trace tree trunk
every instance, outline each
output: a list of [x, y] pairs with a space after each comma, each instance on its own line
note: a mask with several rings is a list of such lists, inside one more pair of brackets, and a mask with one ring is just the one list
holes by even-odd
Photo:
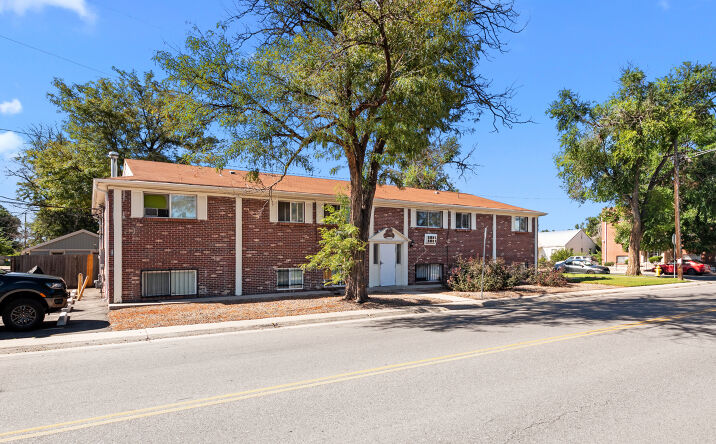
[[636, 276], [641, 274], [640, 267], [640, 248], [641, 240], [643, 235], [641, 215], [639, 209], [638, 204], [632, 204], [631, 206], [633, 221], [630, 234], [628, 257], [627, 275]]
[[[366, 190], [363, 186], [361, 173], [354, 174], [351, 171], [351, 187], [350, 191], [351, 211], [351, 223], [357, 227], [359, 232], [359, 239], [366, 244], [366, 248], [368, 248], [367, 243], [369, 236], [371, 214], [375, 189], [371, 190]], [[344, 296], [346, 300], [352, 300], [359, 303], [363, 303], [368, 299], [367, 290], [368, 283], [367, 268], [367, 250], [354, 252], [353, 263], [353, 267], [346, 281], [345, 294]]]

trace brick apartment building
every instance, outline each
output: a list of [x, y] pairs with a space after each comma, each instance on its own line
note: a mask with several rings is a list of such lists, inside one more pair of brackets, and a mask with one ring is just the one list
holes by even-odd
[[[306, 262], [306, 256], [317, 251], [325, 206], [336, 204], [335, 194], [348, 192], [347, 181], [293, 176], [287, 176], [275, 186], [271, 194], [245, 179], [246, 172], [127, 159], [120, 176], [94, 180], [93, 206], [101, 210], [100, 269], [103, 293], [114, 303], [181, 297], [223, 295], [246, 295], [324, 289], [324, 271], [303, 272], [298, 266]], [[457, 257], [482, 257], [484, 232], [487, 227], [486, 256], [490, 259], [502, 258], [506, 261], [535, 265], [537, 253], [538, 218], [546, 213], [521, 208], [463, 193], [380, 186], [376, 192], [367, 252], [370, 287], [401, 285], [441, 281]], [[277, 176], [267, 174], [259, 176], [263, 184], [273, 184]]]

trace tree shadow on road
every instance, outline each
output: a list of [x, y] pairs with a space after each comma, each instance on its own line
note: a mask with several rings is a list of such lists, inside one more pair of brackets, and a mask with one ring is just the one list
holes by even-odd
[[634, 298], [612, 298], [599, 300], [549, 301], [534, 302], [518, 301], [494, 307], [475, 309], [473, 305], [451, 306], [449, 312], [429, 315], [378, 320], [371, 324], [376, 328], [385, 329], [419, 329], [436, 332], [443, 332], [461, 329], [484, 332], [486, 327], [512, 327], [520, 325], [565, 326], [577, 326], [588, 327], [603, 326], [604, 322], [615, 324], [643, 321], [652, 318], [665, 317], [688, 313], [692, 314], [681, 318], [652, 324], [668, 330], [681, 337], [716, 337], [716, 299], [712, 292], [699, 292], [686, 297], [665, 297], [645, 296]]

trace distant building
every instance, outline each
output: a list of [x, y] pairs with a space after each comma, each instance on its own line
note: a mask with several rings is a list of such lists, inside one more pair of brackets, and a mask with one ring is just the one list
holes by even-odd
[[24, 249], [20, 254], [27, 255], [50, 255], [81, 254], [86, 255], [92, 253], [98, 253], [99, 249], [99, 235], [83, 229], [50, 240], [34, 246]]
[[545, 232], [540, 232], [538, 238], [539, 254], [539, 258], [545, 258], [549, 259], [554, 252], [561, 249], [572, 249], [577, 256], [580, 252], [587, 253], [595, 253], [597, 245], [582, 229], [574, 229], [568, 230]]

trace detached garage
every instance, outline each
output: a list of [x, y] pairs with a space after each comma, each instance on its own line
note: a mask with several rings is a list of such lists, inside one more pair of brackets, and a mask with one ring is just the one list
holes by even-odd
[[580, 252], [587, 253], [595, 253], [597, 245], [582, 229], [575, 229], [573, 230], [567, 230], [547, 232], [542, 232], [538, 233], [539, 258], [545, 258], [549, 259], [554, 252], [561, 249], [572, 249], [578, 256]]

